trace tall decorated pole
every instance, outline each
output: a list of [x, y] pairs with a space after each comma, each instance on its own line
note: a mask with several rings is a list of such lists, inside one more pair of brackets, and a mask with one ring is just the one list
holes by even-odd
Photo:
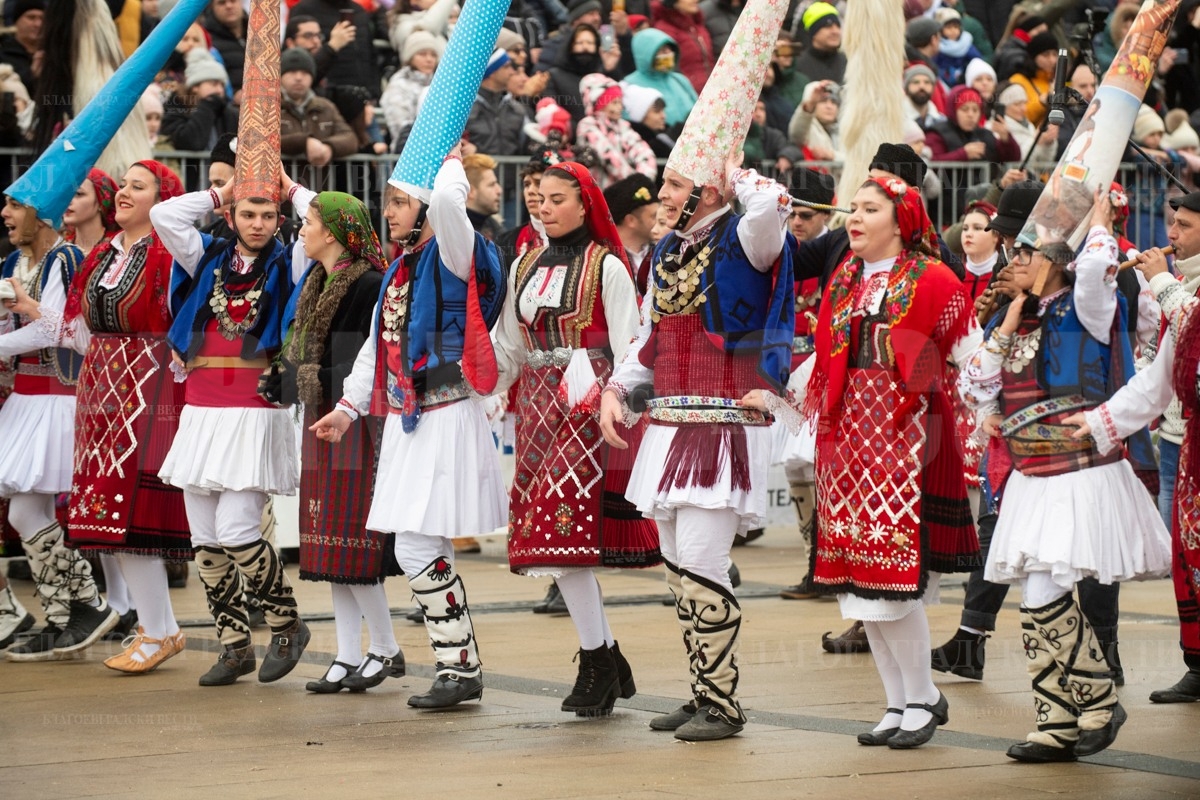
[[39, 217], [56, 228], [61, 226], [61, 218], [76, 191], [109, 142], [141, 98], [142, 94], [193, 22], [208, 5], [208, 0], [180, 0], [128, 60], [123, 63], [101, 90], [50, 145], [30, 168], [4, 192], [21, 204], [37, 209]]
[[1022, 242], [1038, 248], [1063, 243], [1076, 250], [1085, 238], [1096, 189], [1111, 185], [1126, 148], [1129, 135], [1171, 28], [1180, 0], [1145, 0], [1111, 65], [1018, 238]]
[[247, 39], [239, 121], [234, 186], [234, 200], [255, 199], [278, 203], [280, 198], [279, 182], [281, 93], [280, 0], [251, 0], [247, 31]]
[[725, 187], [725, 163], [728, 156], [743, 146], [751, 122], [754, 106], [760, 96], [765, 76], [788, 5], [788, 0], [750, 0], [745, 5], [709, 78], [701, 92], [668, 159], [667, 167], [694, 182], [697, 188], [704, 186]]
[[903, 142], [905, 114], [903, 92], [898, 91], [895, 81], [881, 80], [879, 76], [895, 74], [903, 68], [905, 58], [904, 19], [902, 6], [892, 0], [855, 0], [846, 4], [845, 36], [843, 49], [847, 57], [843, 99], [839, 128], [843, 131], [854, 131], [854, 136], [843, 135], [846, 148], [838, 194], [844, 207], [867, 176], [870, 163], [880, 144]]
[[428, 203], [434, 180], [444, 158], [461, 138], [483, 77], [488, 60], [495, 48], [500, 29], [509, 6], [509, 0], [466, 0], [407, 142], [389, 181], [391, 185]]

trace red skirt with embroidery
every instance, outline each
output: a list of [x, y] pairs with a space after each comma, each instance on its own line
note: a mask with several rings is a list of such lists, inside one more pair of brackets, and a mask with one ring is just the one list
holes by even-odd
[[978, 545], [966, 495], [961, 456], [956, 443], [952, 408], [943, 393], [927, 396], [918, 413], [897, 420], [892, 412], [905, 398], [892, 373], [882, 368], [850, 369], [840, 414], [832, 419], [823, 419], [818, 434], [816, 468], [818, 526], [814, 581], [826, 593], [852, 593], [864, 598], [909, 599], [922, 595], [930, 569], [941, 572], [968, 571], [978, 566]]
[[339, 443], [332, 444], [318, 439], [307, 430], [318, 418], [317, 410], [306, 408], [302, 449], [299, 528], [300, 578], [310, 580], [349, 584], [372, 584], [384, 579], [392, 562], [390, 536], [365, 528], [371, 503], [380, 426], [378, 418], [366, 417], [351, 425]]
[[[568, 409], [559, 389], [565, 368], [558, 366], [534, 367], [525, 365], [519, 379], [516, 438], [516, 471], [511, 492], [508, 549], [510, 568], [515, 572], [550, 572], [564, 568], [612, 567], [635, 568], [657, 566], [661, 561], [655, 522], [644, 518], [624, 496], [645, 426], [644, 422], [630, 430], [618, 424], [619, 434], [631, 445], [625, 450], [612, 449], [602, 440], [596, 411]], [[603, 357], [591, 361], [598, 377], [604, 382], [611, 372], [611, 364]]]
[[157, 474], [176, 434], [183, 402], [184, 384], [175, 382], [168, 366], [171, 357], [165, 339], [117, 334], [94, 334], [80, 372], [77, 395], [74, 485], [68, 515], [68, 539], [86, 550], [131, 552], [176, 560], [190, 560], [193, 555], [182, 490], [161, 483]]
[[1197, 423], [1193, 420], [1189, 425], [1180, 453], [1179, 470], [1176, 483], [1174, 517], [1172, 529], [1172, 578], [1181, 630], [1181, 644], [1187, 665], [1194, 668], [1200, 667], [1200, 475], [1196, 474], [1200, 466], [1188, 463], [1189, 439], [1196, 434], [1195, 428]]

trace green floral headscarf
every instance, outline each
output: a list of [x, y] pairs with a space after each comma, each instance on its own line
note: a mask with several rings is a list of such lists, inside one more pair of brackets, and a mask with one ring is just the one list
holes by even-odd
[[340, 192], [327, 191], [319, 193], [310, 205], [316, 210], [322, 222], [355, 260], [360, 259], [367, 261], [373, 268], [381, 272], [386, 271], [380, 242], [371, 222], [365, 204], [354, 196]]

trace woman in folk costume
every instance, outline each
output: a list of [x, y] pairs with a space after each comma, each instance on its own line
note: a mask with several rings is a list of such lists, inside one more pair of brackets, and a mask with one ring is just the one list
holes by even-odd
[[[39, 305], [44, 305], [48, 315], [61, 315], [70, 283], [83, 257], [78, 248], [63, 241], [55, 227], [62, 208], [46, 212], [20, 202], [11, 193], [0, 215], [9, 229], [9, 239], [18, 248], [3, 262], [5, 298], [0, 327], [0, 356], [17, 358], [15, 385], [0, 412], [0, 429], [12, 442], [0, 455], [0, 495], [9, 500], [8, 521], [18, 533], [30, 563], [37, 594], [46, 615], [46, 627], [7, 652], [10, 661], [40, 661], [72, 658], [117, 624], [117, 615], [99, 594], [88, 562], [75, 550], [67, 547], [55, 511], [55, 495], [70, 490], [79, 358], [75, 353], [59, 348], [54, 322], [40, 323]], [[15, 195], [25, 197], [19, 187], [14, 187]]]
[[[251, 6], [243, 85], [242, 117], [234, 181], [217, 189], [188, 193], [152, 209], [152, 224], [175, 259], [171, 303], [176, 315], [168, 336], [176, 372], [184, 380], [185, 400], [178, 431], [158, 473], [165, 483], [182, 488], [199, 572], [224, 650], [198, 683], [203, 686], [229, 685], [256, 667], [242, 584], [259, 597], [272, 636], [258, 675], [260, 683], [279, 680], [295, 668], [310, 638], [278, 553], [262, 536], [262, 515], [271, 494], [293, 495], [300, 479], [291, 413], [266, 401], [257, 393], [259, 377], [281, 348], [283, 312], [305, 260], [294, 257], [276, 237], [282, 184], [293, 202], [305, 191], [285, 178], [279, 159], [279, 5], [258, 0]], [[197, 230], [195, 225], [230, 202], [226, 217], [235, 236], [218, 240]]]
[[[331, 585], [338, 650], [324, 677], [305, 686], [311, 692], [362, 691], [391, 676], [404, 675], [403, 657], [395, 640], [383, 580], [390, 557], [388, 536], [367, 530], [367, 519], [379, 430], [371, 419], [351, 429], [340, 444], [334, 445], [310, 436], [304, 436], [300, 490], [300, 579], [328, 581]], [[370, 334], [372, 311], [379, 294], [384, 267], [380, 245], [363, 202], [339, 192], [321, 192], [307, 206], [296, 209], [303, 221], [300, 236], [306, 256], [314, 261], [292, 296], [294, 320], [284, 320], [291, 327], [264, 397], [285, 404], [304, 403], [306, 427], [333, 409], [360, 349]], [[365, 618], [372, 643], [364, 660], [361, 653], [362, 622]]]
[[888, 702], [885, 714], [874, 730], [858, 735], [859, 744], [905, 749], [922, 745], [948, 720], [948, 702], [931, 681], [930, 635], [923, 602], [935, 596], [940, 571], [967, 571], [979, 552], [967, 498], [961, 451], [954, 443], [954, 414], [946, 380], [952, 363], [963, 364], [979, 339], [972, 308], [961, 282], [938, 258], [933, 228], [918, 192], [897, 178], [875, 178], [864, 183], [854, 196], [846, 226], [853, 255], [836, 270], [822, 299], [817, 329], [815, 368], [803, 403], [806, 418], [820, 420], [817, 438], [817, 501], [820, 532], [813, 583], [818, 591], [837, 595], [843, 617], [863, 621]]
[[[408, 698], [410, 707], [440, 710], [483, 695], [482, 671], [462, 577], [455, 570], [452, 539], [489, 533], [504, 523], [507, 507], [504, 484], [486, 416], [469, 379], [492, 355], [477, 353], [479, 328], [496, 319], [503, 303], [503, 280], [496, 249], [472, 229], [465, 206], [469, 185], [459, 157], [453, 152], [438, 170], [427, 206], [416, 197], [392, 187], [385, 211], [392, 239], [406, 243], [404, 252], [384, 277], [383, 288], [371, 316], [372, 329], [355, 362], [334, 410], [309, 427], [322, 440], [339, 443], [359, 415], [385, 416], [374, 491], [366, 528], [395, 535], [395, 557], [424, 613], [424, 620], [437, 661], [437, 673], [430, 691]], [[388, 668], [403, 675], [403, 663]], [[473, 302], [483, 319], [469, 313]]]
[[115, 196], [118, 190], [116, 183], [106, 172], [92, 167], [86, 180], [80, 185], [63, 215], [63, 240], [79, 246], [85, 258], [98, 245], [114, 236], [120, 229], [115, 220]]
[[[982, 421], [985, 434], [1003, 437], [1013, 461], [985, 569], [986, 580], [1022, 585], [1022, 628], [1037, 713], [1037, 730], [1007, 752], [1020, 761], [1069, 761], [1104, 750], [1113, 742], [1127, 715], [1118, 701], [1110, 663], [1074, 597], [1075, 584], [1090, 575], [1103, 584], [1165, 575], [1169, 567], [1168, 535], [1151, 499], [1121, 448], [1102, 454], [1096, 440], [1073, 437], [1067, 414], [1102, 404], [1132, 376], [1132, 351], [1125, 330], [1126, 308], [1115, 281], [1120, 256], [1111, 233], [1113, 210], [1107, 191], [1097, 191], [1089, 234], [1076, 260], [1069, 245], [1049, 244], [1037, 250], [1019, 238], [1013, 258], [1013, 300], [1004, 315], [996, 315], [960, 379], [960, 392]], [[1148, 436], [1141, 430], [1128, 442], [1131, 458], [1150, 453]]]
[[[531, 250], [512, 264], [506, 308], [495, 333], [502, 389], [518, 380], [516, 470], [511, 496], [508, 547], [510, 569], [521, 574], [554, 577], [580, 637], [579, 672], [572, 693], [563, 701], [562, 709], [586, 716], [610, 712], [617, 697], [631, 698], [636, 690], [632, 674], [609, 628], [595, 567], [649, 567], [660, 563], [655, 523], [643, 517], [624, 496], [636, 451], [611, 449], [603, 442], [598, 425], [598, 398], [615, 361], [620, 361], [638, 326], [637, 292], [621, 241], [602, 193], [587, 168], [572, 161], [550, 167], [540, 179], [540, 215], [549, 244]], [[636, 446], [642, 430], [626, 430], [621, 435]]]
[[[747, 392], [764, 386], [781, 391], [790, 369], [794, 308], [790, 248], [785, 248], [785, 226], [791, 203], [785, 186], [740, 167], [741, 148], [787, 3], [783, 0], [752, 0], [744, 8], [697, 106], [715, 111], [691, 116], [669, 161], [659, 195], [666, 220], [675, 230], [658, 241], [637, 335], [602, 393], [600, 425], [607, 442], [618, 450], [628, 446], [615, 427], [648, 383], [656, 396], [647, 402], [650, 419], [625, 496], [647, 517], [656, 520], [667, 577], [689, 660], [692, 697], [679, 709], [651, 720], [651, 727], [686, 741], [714, 741], [740, 733], [747, 721], [737, 696], [741, 608], [729, 582], [730, 550], [736, 537], [762, 524], [767, 510], [767, 484], [772, 442], [768, 414], [737, 406]], [[728, 204], [734, 195], [747, 211], [735, 215]]]

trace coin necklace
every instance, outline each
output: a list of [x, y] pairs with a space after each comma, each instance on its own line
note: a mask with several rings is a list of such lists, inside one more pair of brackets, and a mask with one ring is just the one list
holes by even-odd
[[[223, 280], [221, 266], [214, 268], [214, 288], [209, 303], [218, 322], [220, 335], [228, 341], [233, 341], [244, 336], [254, 325], [261, 310], [260, 303], [266, 278], [265, 272], [259, 276], [248, 290], [232, 292], [227, 289]], [[239, 308], [248, 303], [249, 307], [240, 322], [235, 322], [229, 314], [229, 308]]]

